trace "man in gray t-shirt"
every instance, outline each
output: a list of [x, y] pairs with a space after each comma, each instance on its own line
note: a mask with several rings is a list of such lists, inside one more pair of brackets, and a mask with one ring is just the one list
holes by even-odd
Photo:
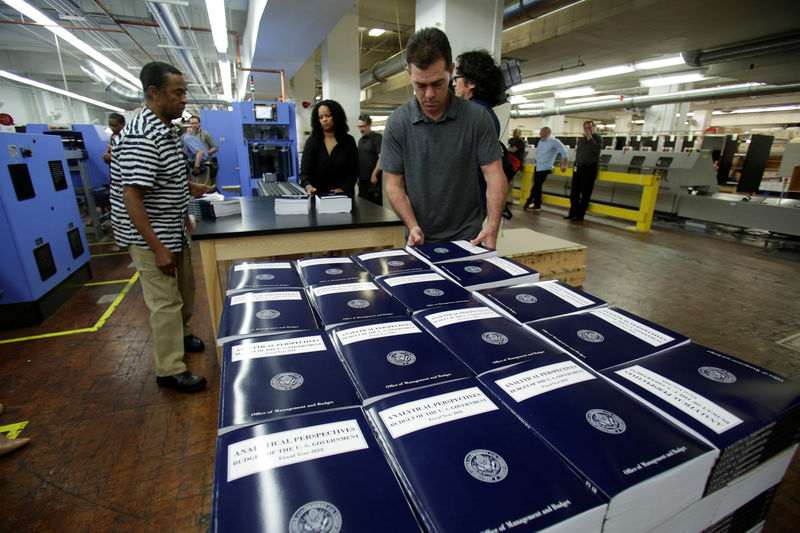
[[[453, 71], [452, 54], [446, 35], [436, 28], [426, 28], [413, 35], [406, 48], [407, 68], [416, 96], [391, 114], [386, 126], [381, 153], [381, 164], [386, 180], [386, 193], [395, 211], [404, 221], [409, 233], [408, 244], [465, 239], [494, 249], [505, 200], [507, 183], [501, 167], [502, 150], [490, 116], [484, 108], [452, 95], [448, 88]], [[487, 181], [487, 226], [482, 230], [483, 214], [476, 171], [480, 167]]]

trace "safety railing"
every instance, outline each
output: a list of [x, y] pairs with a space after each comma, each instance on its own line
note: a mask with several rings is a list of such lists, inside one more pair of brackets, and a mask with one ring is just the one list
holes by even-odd
[[[642, 193], [638, 210], [594, 202], [590, 202], [588, 212], [634, 221], [636, 225], [627, 229], [642, 232], [649, 232], [652, 223], [660, 180], [660, 176], [647, 174], [634, 174], [604, 171], [600, 171], [596, 180], [642, 186]], [[521, 206], [525, 203], [529, 195], [535, 166], [525, 164], [523, 173], [520, 192], [514, 191], [514, 196], [519, 198]], [[544, 203], [570, 208], [570, 198], [548, 194], [543, 194], [542, 199]], [[571, 177], [573, 173], [572, 167], [563, 172], [558, 167], [551, 174], [559, 176]]]

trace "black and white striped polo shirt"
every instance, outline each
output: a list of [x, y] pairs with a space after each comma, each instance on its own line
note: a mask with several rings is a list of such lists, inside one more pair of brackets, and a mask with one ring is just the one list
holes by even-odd
[[122, 198], [123, 186], [137, 186], [145, 189], [144, 204], [151, 226], [161, 242], [173, 252], [180, 252], [184, 240], [188, 243], [188, 234], [185, 223], [189, 198], [187, 165], [178, 134], [177, 128], [166, 125], [146, 106], [143, 111], [129, 122], [115, 139], [112, 145], [111, 176], [111, 190], [112, 224], [116, 242], [119, 246], [135, 245], [148, 248], [147, 244], [132, 223]]

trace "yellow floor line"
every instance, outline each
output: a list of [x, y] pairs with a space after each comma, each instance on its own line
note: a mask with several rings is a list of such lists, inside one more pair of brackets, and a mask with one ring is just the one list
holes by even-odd
[[97, 254], [90, 254], [90, 257], [94, 258], [95, 257], [111, 256], [120, 255], [126, 255], [129, 253], [126, 251], [121, 251], [117, 252], [113, 252]]
[[139, 275], [138, 270], [128, 282], [126, 286], [115, 299], [109, 307], [96, 323], [92, 327], [66, 331], [41, 334], [18, 338], [0, 340], [0, 344], [2, 344], [47, 338], [98, 331], [104, 325], [106, 321], [111, 315], [127, 294], [133, 285], [138, 279]]
[[28, 421], [27, 421], [1, 426], [0, 427], [0, 433], [7, 433], [7, 437], [10, 439], [14, 439], [18, 437], [18, 436], [28, 423]]
[[131, 279], [122, 279], [120, 280], [112, 280], [108, 281], [96, 282], [85, 283], [84, 286], [88, 286], [105, 285], [112, 284], [129, 283]]
[[109, 241], [107, 242], [92, 242], [87, 244], [90, 246], [108, 245], [112, 245], [116, 243], [113, 241]]

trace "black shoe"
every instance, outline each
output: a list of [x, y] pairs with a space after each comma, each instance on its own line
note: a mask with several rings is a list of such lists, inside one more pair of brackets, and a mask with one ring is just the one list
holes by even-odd
[[184, 338], [184, 348], [186, 352], [201, 352], [205, 350], [205, 346], [202, 340], [194, 335], [189, 335]]
[[563, 219], [568, 220], [573, 220], [574, 218], [574, 217], [570, 215], [567, 215], [563, 216]]
[[532, 204], [529, 202], [523, 206], [523, 210], [526, 211], [531, 208]]
[[506, 207], [502, 215], [505, 219], [511, 219], [513, 216], [513, 214], [508, 207]]
[[194, 375], [187, 371], [170, 376], [156, 378], [157, 384], [162, 387], [168, 388], [183, 393], [190, 393], [202, 391], [206, 386], [207, 381], [205, 377]]

